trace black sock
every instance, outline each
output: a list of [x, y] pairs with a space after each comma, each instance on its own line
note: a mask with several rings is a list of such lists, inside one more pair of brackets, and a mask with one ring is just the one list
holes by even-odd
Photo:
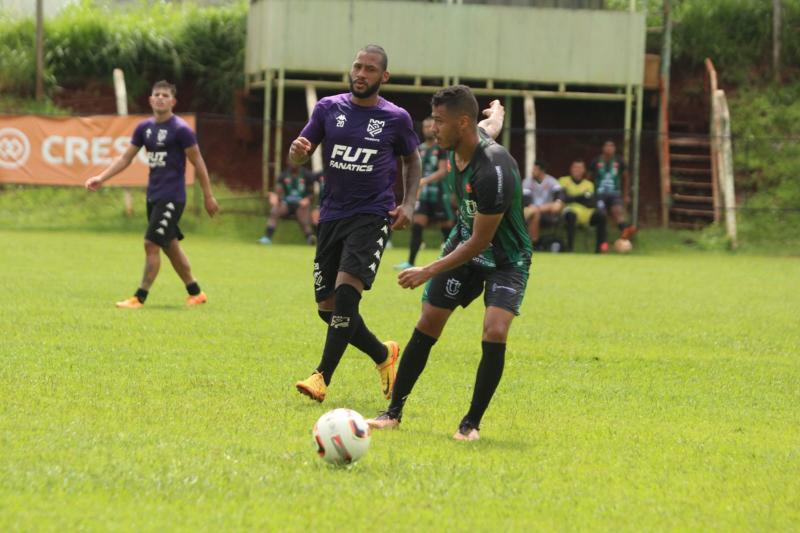
[[196, 281], [190, 283], [186, 285], [186, 289], [188, 293], [188, 294], [194, 296], [200, 294], [201, 290], [197, 282]]
[[138, 300], [140, 303], [144, 303], [147, 298], [149, 291], [141, 288], [138, 288], [134, 295]]
[[[380, 341], [375, 336], [368, 328], [362, 318], [360, 327], [354, 332], [350, 340], [350, 344], [366, 354], [378, 365], [386, 361], [388, 354], [388, 348]], [[332, 311], [318, 310], [319, 317], [329, 326], [333, 313]]]
[[450, 234], [452, 228], [441, 228], [441, 232], [443, 237], [443, 241], [445, 241], [446, 242]]
[[618, 224], [618, 228], [620, 232], [624, 231], [627, 226], [628, 226], [626, 223], [622, 222]]
[[500, 381], [503, 372], [506, 344], [493, 342], [482, 341], [482, 357], [478, 368], [473, 396], [470, 409], [464, 420], [473, 427], [478, 428], [482, 418]]
[[595, 252], [599, 251], [602, 244], [607, 242], [607, 219], [605, 213], [599, 210], [595, 210], [590, 219], [590, 225], [596, 226], [596, 247]]
[[267, 238], [272, 239], [275, 229], [275, 227], [270, 227], [269, 225], [266, 229], [266, 234]]
[[322, 310], [323, 309], [318, 309], [318, 314], [322, 320], [327, 324], [325, 325], [330, 325], [330, 323], [333, 313], [332, 311]]
[[570, 211], [565, 214], [565, 218], [567, 229], [567, 251], [573, 251], [574, 247], [575, 235], [576, 231], [577, 217], [574, 212]]
[[328, 330], [321, 360], [316, 370], [323, 375], [326, 385], [330, 383], [331, 378], [343, 355], [354, 332], [360, 326], [361, 318], [358, 312], [358, 308], [361, 295], [352, 285], [343, 284], [335, 289], [335, 304]]
[[421, 246], [422, 240], [423, 230], [423, 226], [419, 224], [413, 223], [411, 229], [411, 233], [409, 247], [409, 263], [413, 265], [415, 262], [416, 257]]
[[427, 335], [415, 328], [401, 358], [391, 400], [388, 411], [391, 416], [399, 419], [404, 405], [407, 398], [425, 367], [431, 350], [437, 339]]

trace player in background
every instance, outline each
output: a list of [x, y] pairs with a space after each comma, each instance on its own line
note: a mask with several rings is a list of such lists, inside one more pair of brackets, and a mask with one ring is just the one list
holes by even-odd
[[533, 168], [532, 176], [527, 177], [522, 181], [523, 191], [523, 211], [528, 228], [529, 235], [535, 249], [539, 249], [539, 236], [543, 218], [549, 224], [555, 224], [558, 217], [564, 206], [562, 198], [562, 187], [556, 178], [546, 173], [544, 163], [540, 161], [535, 161]]
[[313, 198], [313, 187], [314, 181], [310, 173], [306, 168], [296, 165], [289, 161], [287, 167], [276, 180], [274, 191], [270, 193], [270, 201], [271, 209], [264, 236], [260, 238], [258, 242], [266, 245], [271, 244], [274, 233], [281, 218], [296, 218], [308, 244], [315, 244], [316, 240], [311, 227], [311, 206]]
[[196, 170], [204, 196], [204, 207], [211, 218], [218, 212], [218, 204], [212, 193], [209, 176], [194, 133], [185, 121], [172, 112], [176, 103], [176, 87], [167, 81], [159, 81], [153, 85], [149, 100], [154, 116], [140, 123], [135, 129], [127, 150], [100, 174], [90, 178], [84, 184], [89, 191], [96, 191], [107, 181], [127, 168], [142, 146], [146, 150], [150, 169], [147, 191], [147, 205], [148, 227], [145, 234], [144, 246], [146, 259], [143, 278], [134, 296], [116, 303], [116, 307], [133, 309], [142, 307], [159, 272], [161, 260], [160, 255], [161, 249], [167, 255], [174, 269], [185, 285], [188, 295], [186, 302], [190, 306], [205, 303], [208, 299], [193, 276], [188, 258], [178, 242], [184, 238], [178, 225], [186, 203], [185, 176], [186, 158], [190, 161]]
[[621, 239], [630, 239], [637, 231], [636, 226], [625, 223], [625, 207], [630, 204], [629, 185], [629, 176], [623, 159], [616, 154], [616, 144], [608, 139], [603, 145], [601, 153], [589, 164], [589, 170], [593, 178], [597, 203], [597, 209], [605, 211], [617, 226], [621, 233]]
[[455, 440], [478, 440], [481, 420], [502, 376], [508, 332], [514, 317], [518, 315], [526, 287], [531, 260], [532, 248], [523, 216], [521, 180], [517, 164], [507, 150], [492, 140], [477, 124], [478, 108], [477, 102], [469, 87], [458, 85], [439, 90], [432, 100], [435, 136], [441, 147], [453, 150], [450, 156], [459, 208], [458, 221], [445, 246], [441, 257], [429, 265], [406, 269], [398, 275], [399, 284], [406, 289], [426, 284], [422, 297], [422, 312], [402, 357], [388, 410], [367, 422], [375, 429], [398, 427], [407, 398], [426, 364], [431, 351], [456, 306], [465, 307], [483, 292], [485, 308], [482, 341], [482, 356], [478, 370], [470, 409], [461, 421], [454, 436]]
[[[369, 45], [358, 51], [349, 73], [350, 92], [324, 98], [318, 102], [300, 136], [292, 142], [288, 156], [297, 164], [304, 164], [323, 140], [325, 191], [321, 204], [317, 247], [314, 262], [314, 287], [319, 316], [328, 326], [321, 360], [310, 377], [296, 383], [297, 390], [315, 400], [323, 402], [333, 374], [349, 343], [370, 356], [379, 372], [382, 392], [386, 398], [391, 397], [400, 347], [395, 341], [380, 342], [369, 329], [358, 310], [362, 291], [370, 289], [379, 266], [386, 242], [392, 230], [406, 228], [412, 219], [421, 171], [418, 147], [419, 142], [408, 112], [379, 96], [380, 85], [389, 80], [388, 59], [383, 47]], [[403, 201], [396, 207], [393, 190], [398, 158], [402, 160]]]
[[604, 210], [596, 208], [597, 202], [594, 185], [590, 180], [586, 179], [586, 166], [584, 160], [576, 159], [570, 165], [570, 175], [559, 178], [559, 183], [563, 191], [565, 205], [563, 212], [567, 228], [567, 251], [573, 251], [576, 231], [577, 226], [590, 226], [596, 229], [595, 253], [606, 253], [608, 249], [606, 220], [606, 214]]
[[451, 204], [451, 189], [445, 179], [448, 175], [447, 162], [447, 152], [437, 145], [432, 131], [433, 125], [433, 119], [429, 117], [422, 122], [422, 129], [424, 141], [419, 147], [422, 165], [422, 173], [423, 177], [420, 182], [421, 188], [415, 207], [411, 229], [408, 260], [394, 267], [401, 270], [413, 266], [423, 240], [423, 230], [430, 222], [438, 222], [444, 240], [446, 240], [454, 224], [454, 216]]

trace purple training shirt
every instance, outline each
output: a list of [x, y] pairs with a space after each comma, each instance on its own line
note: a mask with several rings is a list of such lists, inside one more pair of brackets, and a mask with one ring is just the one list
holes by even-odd
[[131, 144], [140, 147], [144, 146], [146, 150], [150, 169], [147, 196], [147, 201], [170, 200], [185, 203], [186, 199], [185, 182], [185, 173], [186, 161], [185, 150], [197, 144], [196, 136], [188, 124], [182, 119], [174, 115], [170, 119], [159, 124], [152, 118], [142, 121], [136, 128], [131, 139]]
[[321, 202], [320, 221], [325, 222], [349, 217], [359, 214], [374, 214], [384, 216], [395, 207], [393, 185], [396, 177], [398, 156], [406, 156], [415, 152], [419, 143], [408, 112], [381, 97], [375, 106], [363, 107], [352, 103], [350, 92], [321, 99], [314, 108], [312, 115], [300, 135], [317, 145], [324, 141], [323, 150], [325, 185], [325, 192]]

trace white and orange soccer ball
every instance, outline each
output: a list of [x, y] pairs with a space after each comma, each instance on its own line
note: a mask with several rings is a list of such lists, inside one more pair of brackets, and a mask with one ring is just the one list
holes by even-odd
[[616, 252], [621, 254], [628, 253], [632, 250], [633, 246], [630, 240], [619, 238], [614, 243], [614, 248]]
[[319, 456], [326, 462], [337, 465], [344, 465], [354, 463], [365, 455], [369, 447], [371, 439], [370, 429], [363, 417], [355, 411], [343, 408], [339, 408], [326, 413], [319, 418], [313, 429], [313, 434]]

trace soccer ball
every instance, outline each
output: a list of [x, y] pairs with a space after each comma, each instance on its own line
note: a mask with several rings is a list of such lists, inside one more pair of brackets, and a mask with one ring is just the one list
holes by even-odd
[[365, 420], [360, 414], [350, 409], [338, 408], [322, 415], [316, 423], [313, 429], [313, 435], [316, 443], [319, 456], [326, 462], [337, 465], [343, 465], [355, 462], [365, 455], [370, 445], [371, 435], [370, 429]]
[[633, 248], [630, 240], [620, 238], [615, 241], [614, 246], [616, 252], [622, 254], [630, 252]]

